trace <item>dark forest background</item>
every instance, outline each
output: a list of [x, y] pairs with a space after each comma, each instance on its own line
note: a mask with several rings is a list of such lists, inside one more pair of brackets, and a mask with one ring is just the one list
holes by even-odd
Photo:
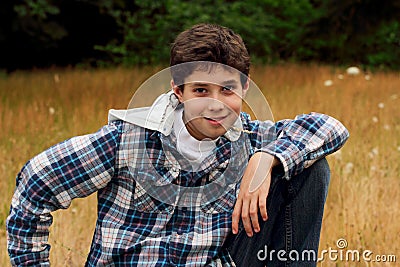
[[304, 62], [304, 61], [338, 65], [355, 64], [368, 68], [400, 69], [400, 0], [281, 0], [241, 1], [216, 0], [194, 1], [162, 0], [156, 1], [98, 0], [22, 0], [18, 1], [4, 0], [0, 2], [0, 69], [11, 71], [19, 69], [44, 68], [58, 66], [104, 67], [120, 65], [125, 66], [167, 64], [169, 59], [169, 48], [176, 34], [196, 23], [204, 22], [217, 23], [231, 28], [242, 36], [248, 47], [254, 63], [274, 63], [283, 61]]

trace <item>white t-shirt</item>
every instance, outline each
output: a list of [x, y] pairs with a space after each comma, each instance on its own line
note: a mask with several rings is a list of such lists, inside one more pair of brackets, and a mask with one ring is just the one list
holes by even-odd
[[218, 139], [214, 140], [209, 139], [199, 140], [190, 135], [183, 121], [183, 107], [174, 111], [175, 113], [174, 125], [173, 126], [174, 133], [177, 139], [177, 148], [181, 155], [191, 162], [194, 171], [198, 170], [202, 161], [210, 154], [216, 146], [216, 143]]

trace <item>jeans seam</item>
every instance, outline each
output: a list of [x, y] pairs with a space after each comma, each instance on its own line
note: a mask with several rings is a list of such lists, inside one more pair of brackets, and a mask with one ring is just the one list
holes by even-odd
[[[291, 214], [291, 206], [290, 204], [286, 206], [285, 211], [285, 236], [286, 240], [285, 245], [286, 255], [289, 255], [289, 253], [292, 248], [292, 231]], [[289, 266], [289, 262], [287, 260], [285, 263], [285, 266]]]

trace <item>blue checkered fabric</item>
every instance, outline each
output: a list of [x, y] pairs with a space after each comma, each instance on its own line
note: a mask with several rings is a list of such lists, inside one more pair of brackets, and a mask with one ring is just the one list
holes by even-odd
[[[7, 219], [8, 249], [12, 265], [28, 265], [47, 266], [49, 262], [49, 254], [50, 246], [48, 242], [49, 228], [52, 223], [51, 212], [69, 207], [73, 199], [85, 197], [97, 191], [98, 197], [98, 217], [90, 252], [87, 258], [87, 266], [235, 266], [224, 244], [231, 232], [231, 218], [240, 182], [227, 190], [223, 196], [210, 203], [200, 204], [193, 207], [175, 206], [161, 200], [169, 197], [167, 193], [156, 198], [148, 193], [136, 180], [138, 175], [142, 179], [155, 179], [154, 173], [148, 171], [145, 166], [135, 166], [137, 155], [145, 152], [153, 168], [165, 183], [171, 183], [187, 187], [202, 186], [210, 182], [219, 172], [223, 172], [231, 155], [231, 141], [222, 136], [218, 141], [214, 152], [204, 160], [201, 170], [195, 172], [179, 169], [170, 159], [166, 159], [164, 136], [159, 132], [147, 129], [122, 121], [114, 121], [103, 127], [96, 133], [72, 138], [56, 145], [36, 156], [25, 164], [17, 177], [10, 213]], [[285, 178], [289, 179], [317, 160], [339, 149], [347, 139], [349, 135], [345, 127], [335, 119], [322, 114], [313, 113], [299, 116], [292, 120], [284, 120], [274, 123], [267, 121], [252, 121], [247, 114], [242, 113], [243, 134], [248, 135], [251, 144], [243, 155], [251, 155], [259, 151], [270, 153], [279, 158], [282, 163]], [[168, 140], [173, 147], [175, 141], [173, 134]]]

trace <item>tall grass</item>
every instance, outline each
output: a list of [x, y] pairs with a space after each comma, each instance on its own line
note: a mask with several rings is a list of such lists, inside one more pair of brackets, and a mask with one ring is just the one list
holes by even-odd
[[[343, 69], [313, 65], [289, 65], [269, 67], [254, 67], [251, 76], [267, 97], [276, 120], [293, 117], [297, 114], [313, 111], [329, 114], [343, 122], [350, 132], [351, 137], [341, 152], [328, 157], [332, 172], [331, 185], [326, 205], [319, 250], [338, 249], [336, 242], [339, 238], [346, 238], [348, 245], [346, 249], [365, 251], [370, 250], [375, 254], [393, 254], [400, 258], [400, 224], [396, 222], [400, 215], [400, 73], [372, 73], [369, 80], [362, 75], [351, 77], [344, 74], [344, 79], [338, 79]], [[15, 184], [15, 176], [27, 160], [48, 147], [69, 137], [94, 132], [107, 122], [107, 111], [111, 108], [126, 108], [135, 88], [158, 69], [120, 69], [89, 71], [65, 69], [14, 73], [0, 79], [0, 172], [3, 176], [0, 180], [0, 266], [10, 266], [6, 250], [5, 222]], [[96, 200], [94, 195], [86, 199], [77, 199], [67, 211], [55, 211], [50, 240], [52, 246], [51, 259], [53, 266], [83, 266], [88, 252], [96, 217]], [[319, 266], [384, 266], [384, 263], [334, 261], [326, 259]], [[324, 87], [324, 80], [333, 80], [333, 86]]]

